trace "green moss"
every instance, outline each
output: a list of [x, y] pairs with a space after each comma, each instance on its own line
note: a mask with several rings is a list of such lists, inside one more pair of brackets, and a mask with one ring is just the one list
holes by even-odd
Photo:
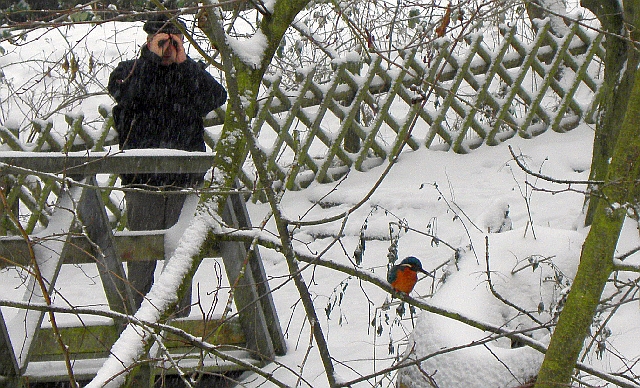
[[640, 176], [640, 134], [637, 130], [637, 123], [640, 119], [640, 72], [634, 71], [635, 79], [617, 141], [611, 153], [611, 162], [608, 167], [606, 182], [601, 188], [608, 201], [599, 200], [593, 216], [593, 223], [583, 246], [579, 267], [564, 308], [560, 316], [536, 382], [535, 388], [564, 386], [570, 384], [576, 362], [586, 339], [607, 280], [614, 270], [613, 258], [627, 210], [625, 206], [638, 203], [638, 190], [636, 183]]

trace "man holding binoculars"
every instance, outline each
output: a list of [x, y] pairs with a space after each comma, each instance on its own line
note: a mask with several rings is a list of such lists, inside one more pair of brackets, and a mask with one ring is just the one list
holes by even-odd
[[184, 62], [187, 58], [183, 45], [183, 39], [182, 35], [174, 34], [157, 33], [153, 35], [149, 35], [147, 46], [149, 47], [150, 51], [162, 58], [162, 64], [166, 66], [170, 65], [174, 63], [179, 64]]
[[[142, 29], [148, 34], [146, 44], [142, 47], [138, 58], [120, 62], [110, 75], [108, 86], [109, 93], [117, 103], [112, 112], [121, 150], [132, 149], [165, 148], [189, 151], [205, 151], [203, 116], [224, 104], [227, 96], [226, 90], [205, 69], [205, 63], [195, 61], [187, 56], [183, 44], [183, 32], [187, 26], [180, 20], [170, 20], [166, 15], [159, 15], [147, 21]], [[137, 174], [133, 171], [121, 176], [122, 186], [142, 188], [149, 191], [131, 191], [125, 193], [127, 225], [130, 230], [157, 230], [171, 228], [177, 221], [187, 194], [177, 192], [181, 189], [197, 187], [203, 182], [203, 174]], [[132, 286], [136, 309], [152, 286], [156, 261], [135, 261], [128, 263], [128, 279]], [[180, 303], [178, 316], [189, 315], [190, 296]]]

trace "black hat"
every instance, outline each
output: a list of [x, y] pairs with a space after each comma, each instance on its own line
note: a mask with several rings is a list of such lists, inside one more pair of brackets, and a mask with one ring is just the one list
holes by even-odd
[[184, 22], [178, 18], [169, 19], [166, 14], [159, 14], [150, 17], [148, 21], [144, 23], [143, 30], [148, 34], [164, 33], [171, 34], [180, 34], [182, 33], [174, 23], [174, 22], [178, 22], [186, 30], [186, 26]]

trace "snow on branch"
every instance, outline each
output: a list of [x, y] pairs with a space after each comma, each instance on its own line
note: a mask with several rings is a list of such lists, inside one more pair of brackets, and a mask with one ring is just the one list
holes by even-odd
[[[165, 320], [165, 312], [177, 302], [177, 294], [184, 278], [192, 270], [200, 252], [200, 248], [206, 239], [208, 230], [216, 227], [215, 221], [207, 209], [212, 205], [209, 201], [199, 204], [196, 215], [180, 239], [172, 256], [168, 261], [158, 279], [153, 285], [149, 293], [133, 318], [140, 321], [155, 323]], [[125, 329], [112, 347], [110, 355], [107, 360], [87, 387], [118, 387], [124, 383], [131, 366], [144, 357], [148, 349], [151, 337], [151, 332], [147, 329], [141, 331], [137, 325], [130, 323]]]

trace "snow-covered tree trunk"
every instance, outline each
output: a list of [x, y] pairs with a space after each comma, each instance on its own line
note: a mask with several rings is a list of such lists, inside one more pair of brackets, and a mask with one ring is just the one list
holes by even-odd
[[[279, 209], [279, 198], [273, 190], [273, 178], [269, 172], [266, 155], [258, 145], [251, 126], [251, 119], [256, 115], [258, 107], [257, 98], [262, 79], [275, 54], [286, 31], [293, 22], [297, 14], [306, 7], [310, 0], [277, 0], [269, 5], [258, 4], [257, 9], [261, 17], [258, 28], [252, 37], [242, 41], [231, 38], [225, 32], [217, 8], [207, 12], [207, 25], [203, 26], [206, 34], [218, 49], [222, 57], [229, 97], [223, 130], [216, 148], [216, 183], [222, 187], [231, 187], [245, 160], [246, 155], [250, 153], [257, 171], [259, 183], [265, 193], [278, 229], [283, 254], [286, 258], [290, 274], [297, 288], [324, 366], [329, 386], [336, 385], [336, 376], [324, 334], [320, 326], [311, 295], [302, 276], [293, 246], [292, 237], [288, 230], [289, 225]], [[221, 198], [217, 202], [221, 207], [226, 201]]]
[[[553, 335], [537, 379], [536, 388], [546, 388], [570, 385], [575, 366], [586, 339], [607, 280], [615, 270], [614, 255], [622, 226], [628, 214], [638, 214], [638, 204], [640, 197], [640, 188], [637, 183], [640, 178], [640, 131], [636, 128], [640, 118], [640, 73], [633, 67], [628, 73], [634, 73], [633, 86], [629, 88], [627, 103], [616, 108], [626, 107], [623, 119], [617, 122], [620, 128], [614, 139], [619, 140], [610, 149], [611, 157], [605, 181], [600, 190], [607, 200], [599, 200], [593, 212], [593, 223], [583, 246], [577, 274]], [[625, 19], [633, 26], [640, 25], [639, 15], [625, 12]], [[625, 9], [630, 12], [639, 5], [640, 1], [633, 1], [631, 5], [625, 2]], [[620, 86], [617, 91], [611, 91], [616, 98], [621, 98], [616, 94], [628, 92], [624, 87]]]
[[257, 96], [264, 76], [287, 30], [296, 16], [307, 4], [309, 0], [286, 1], [278, 0], [257, 10], [262, 16], [254, 36], [244, 40], [238, 40], [225, 34], [218, 8], [208, 9], [201, 20], [206, 20], [201, 26], [209, 38], [219, 50], [222, 56], [229, 97], [223, 130], [219, 141], [216, 146], [216, 166], [218, 183], [229, 188], [237, 176], [248, 152], [246, 135], [243, 131], [250, 127], [250, 122], [257, 112]]
[[[590, 181], [601, 181], [606, 178], [610, 160], [620, 132], [620, 127], [626, 112], [627, 102], [634, 84], [635, 74], [640, 57], [632, 41], [625, 39], [628, 34], [639, 35], [632, 30], [631, 32], [624, 26], [628, 22], [632, 23], [635, 16], [633, 10], [634, 2], [625, 2], [623, 10], [620, 2], [605, 2], [589, 0], [583, 0], [582, 5], [592, 11], [598, 18], [604, 31], [610, 33], [604, 43], [606, 51], [604, 78], [600, 95], [601, 100], [596, 128], [590, 176]], [[592, 185], [590, 189], [591, 194], [586, 200], [587, 207], [585, 221], [586, 226], [591, 224], [599, 201], [597, 193], [598, 187]]]

